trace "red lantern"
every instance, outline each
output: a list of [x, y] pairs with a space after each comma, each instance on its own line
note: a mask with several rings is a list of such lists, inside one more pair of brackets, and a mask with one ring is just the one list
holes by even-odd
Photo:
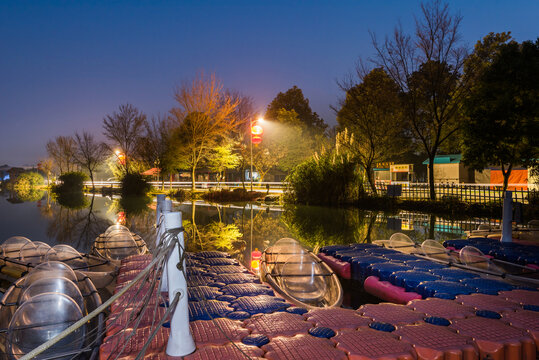
[[253, 144], [257, 144], [261, 143], [262, 139], [263, 129], [259, 124], [256, 123], [251, 126], [251, 140]]

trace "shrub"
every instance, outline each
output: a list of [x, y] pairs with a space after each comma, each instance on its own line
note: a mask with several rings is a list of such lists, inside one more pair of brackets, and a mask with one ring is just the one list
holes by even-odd
[[266, 195], [263, 193], [252, 191], [248, 191], [242, 188], [237, 188], [231, 191], [224, 189], [217, 191], [211, 190], [203, 194], [202, 197], [204, 200], [212, 202], [232, 202], [249, 201], [253, 201]]
[[151, 186], [146, 180], [143, 175], [136, 173], [125, 174], [121, 181], [121, 192], [122, 196], [144, 196], [151, 190]]
[[334, 152], [326, 152], [319, 156], [316, 155], [312, 158], [298, 165], [286, 179], [289, 183], [289, 188], [285, 191], [285, 202], [315, 205], [335, 205], [350, 202], [357, 197], [357, 192], [361, 183], [355, 171], [355, 164], [350, 161], [347, 157], [338, 155]]
[[171, 190], [168, 192], [168, 196], [180, 202], [184, 202], [187, 197], [187, 193], [185, 190], [181, 189], [173, 189], [175, 190]]
[[42, 175], [36, 172], [26, 172], [21, 174], [20, 174], [15, 181], [14, 188], [17, 189], [27, 189], [35, 187], [44, 184], [44, 179]]
[[87, 175], [81, 172], [66, 172], [59, 177], [59, 180], [63, 183], [57, 187], [56, 187], [55, 191], [58, 192], [67, 193], [82, 192], [83, 186], [83, 182], [88, 179]]

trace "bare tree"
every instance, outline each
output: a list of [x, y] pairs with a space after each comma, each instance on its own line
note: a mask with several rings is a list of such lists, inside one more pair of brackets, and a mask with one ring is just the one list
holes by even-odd
[[169, 120], [167, 117], [158, 115], [157, 117], [153, 117], [150, 121], [144, 121], [145, 134], [141, 139], [137, 150], [138, 156], [148, 167], [155, 167], [159, 169], [162, 182], [162, 187], [164, 187], [164, 175], [173, 171], [173, 162], [169, 155], [170, 151], [170, 143], [171, 125]]
[[49, 156], [53, 159], [56, 166], [61, 174], [67, 171], [67, 172], [71, 171], [75, 169], [75, 165], [74, 156], [76, 150], [76, 146], [75, 141], [72, 137], [68, 136], [59, 136], [52, 140], [48, 141], [46, 145], [47, 152]]
[[239, 102], [225, 93], [222, 84], [213, 74], [208, 77], [201, 74], [189, 83], [185, 83], [175, 91], [175, 96], [178, 106], [171, 110], [171, 118], [178, 127], [174, 133], [173, 138], [179, 167], [185, 166], [191, 169], [192, 181], [192, 189], [195, 190], [195, 176], [197, 167], [207, 156], [209, 151], [216, 145], [223, 141], [224, 137], [232, 132], [239, 122], [233, 114]]
[[108, 149], [104, 143], [98, 142], [95, 140], [93, 135], [87, 132], [83, 132], [82, 135], [78, 133], [75, 133], [75, 139], [77, 147], [74, 157], [75, 160], [80, 166], [88, 171], [92, 184], [92, 189], [95, 190], [94, 179], [94, 172], [99, 165], [105, 161], [108, 153]]
[[421, 5], [422, 19], [416, 19], [415, 37], [406, 34], [400, 26], [396, 28], [392, 38], [386, 38], [385, 42], [379, 43], [374, 34], [370, 34], [377, 54], [373, 61], [378, 66], [383, 68], [397, 84], [405, 95], [404, 100], [405, 114], [413, 130], [415, 136], [426, 152], [429, 159], [429, 172], [430, 198], [435, 199], [433, 166], [435, 157], [441, 145], [451, 137], [458, 129], [458, 114], [462, 100], [466, 92], [466, 80], [460, 77], [467, 52], [466, 48], [459, 45], [460, 40], [459, 29], [462, 16], [450, 14], [448, 5], [437, 0]]
[[112, 146], [109, 146], [109, 150], [113, 151], [116, 146], [125, 158], [120, 162], [126, 174], [129, 174], [130, 168], [130, 163], [133, 162], [140, 139], [143, 134], [146, 115], [130, 104], [119, 105], [119, 111], [105, 116], [103, 120], [104, 135], [112, 142]]
[[46, 176], [47, 180], [47, 186], [51, 185], [49, 184], [50, 176], [52, 172], [54, 167], [54, 163], [52, 159], [50, 158], [45, 158], [47, 159], [43, 159], [39, 162], [38, 167], [43, 171]]

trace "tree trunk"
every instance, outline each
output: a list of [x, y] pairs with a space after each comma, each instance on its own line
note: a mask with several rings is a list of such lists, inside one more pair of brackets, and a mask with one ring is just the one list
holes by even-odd
[[429, 190], [430, 194], [430, 199], [432, 200], [436, 200], [436, 197], [434, 183], [434, 156], [429, 156], [428, 175]]
[[95, 194], [95, 188], [94, 181], [93, 172], [90, 170], [89, 172], [92, 185], [92, 189]]
[[197, 167], [193, 166], [191, 171], [192, 179], [192, 191], [195, 191], [196, 184], [195, 177], [196, 168]]
[[245, 184], [245, 169], [243, 166], [241, 169], [241, 176], [242, 186], [244, 190], [246, 189]]
[[374, 175], [372, 171], [370, 166], [367, 166], [365, 170], [366, 170], [367, 178], [372, 191], [375, 196], [377, 195], [377, 191], [374, 180]]
[[503, 177], [503, 191], [504, 197], [508, 186], [508, 182], [512, 169], [512, 164], [510, 164], [506, 172], [504, 165], [505, 164], [501, 164], [501, 168]]

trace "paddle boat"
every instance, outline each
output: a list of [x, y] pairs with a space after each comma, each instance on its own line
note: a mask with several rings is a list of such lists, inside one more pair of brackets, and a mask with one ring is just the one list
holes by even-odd
[[337, 275], [317, 256], [303, 247], [298, 241], [290, 238], [284, 238], [279, 240], [272, 246], [266, 249], [262, 254], [261, 267], [261, 279], [266, 282], [277, 292], [288, 301], [296, 305], [309, 308], [330, 307], [338, 307], [342, 304], [343, 294], [341, 285]]

